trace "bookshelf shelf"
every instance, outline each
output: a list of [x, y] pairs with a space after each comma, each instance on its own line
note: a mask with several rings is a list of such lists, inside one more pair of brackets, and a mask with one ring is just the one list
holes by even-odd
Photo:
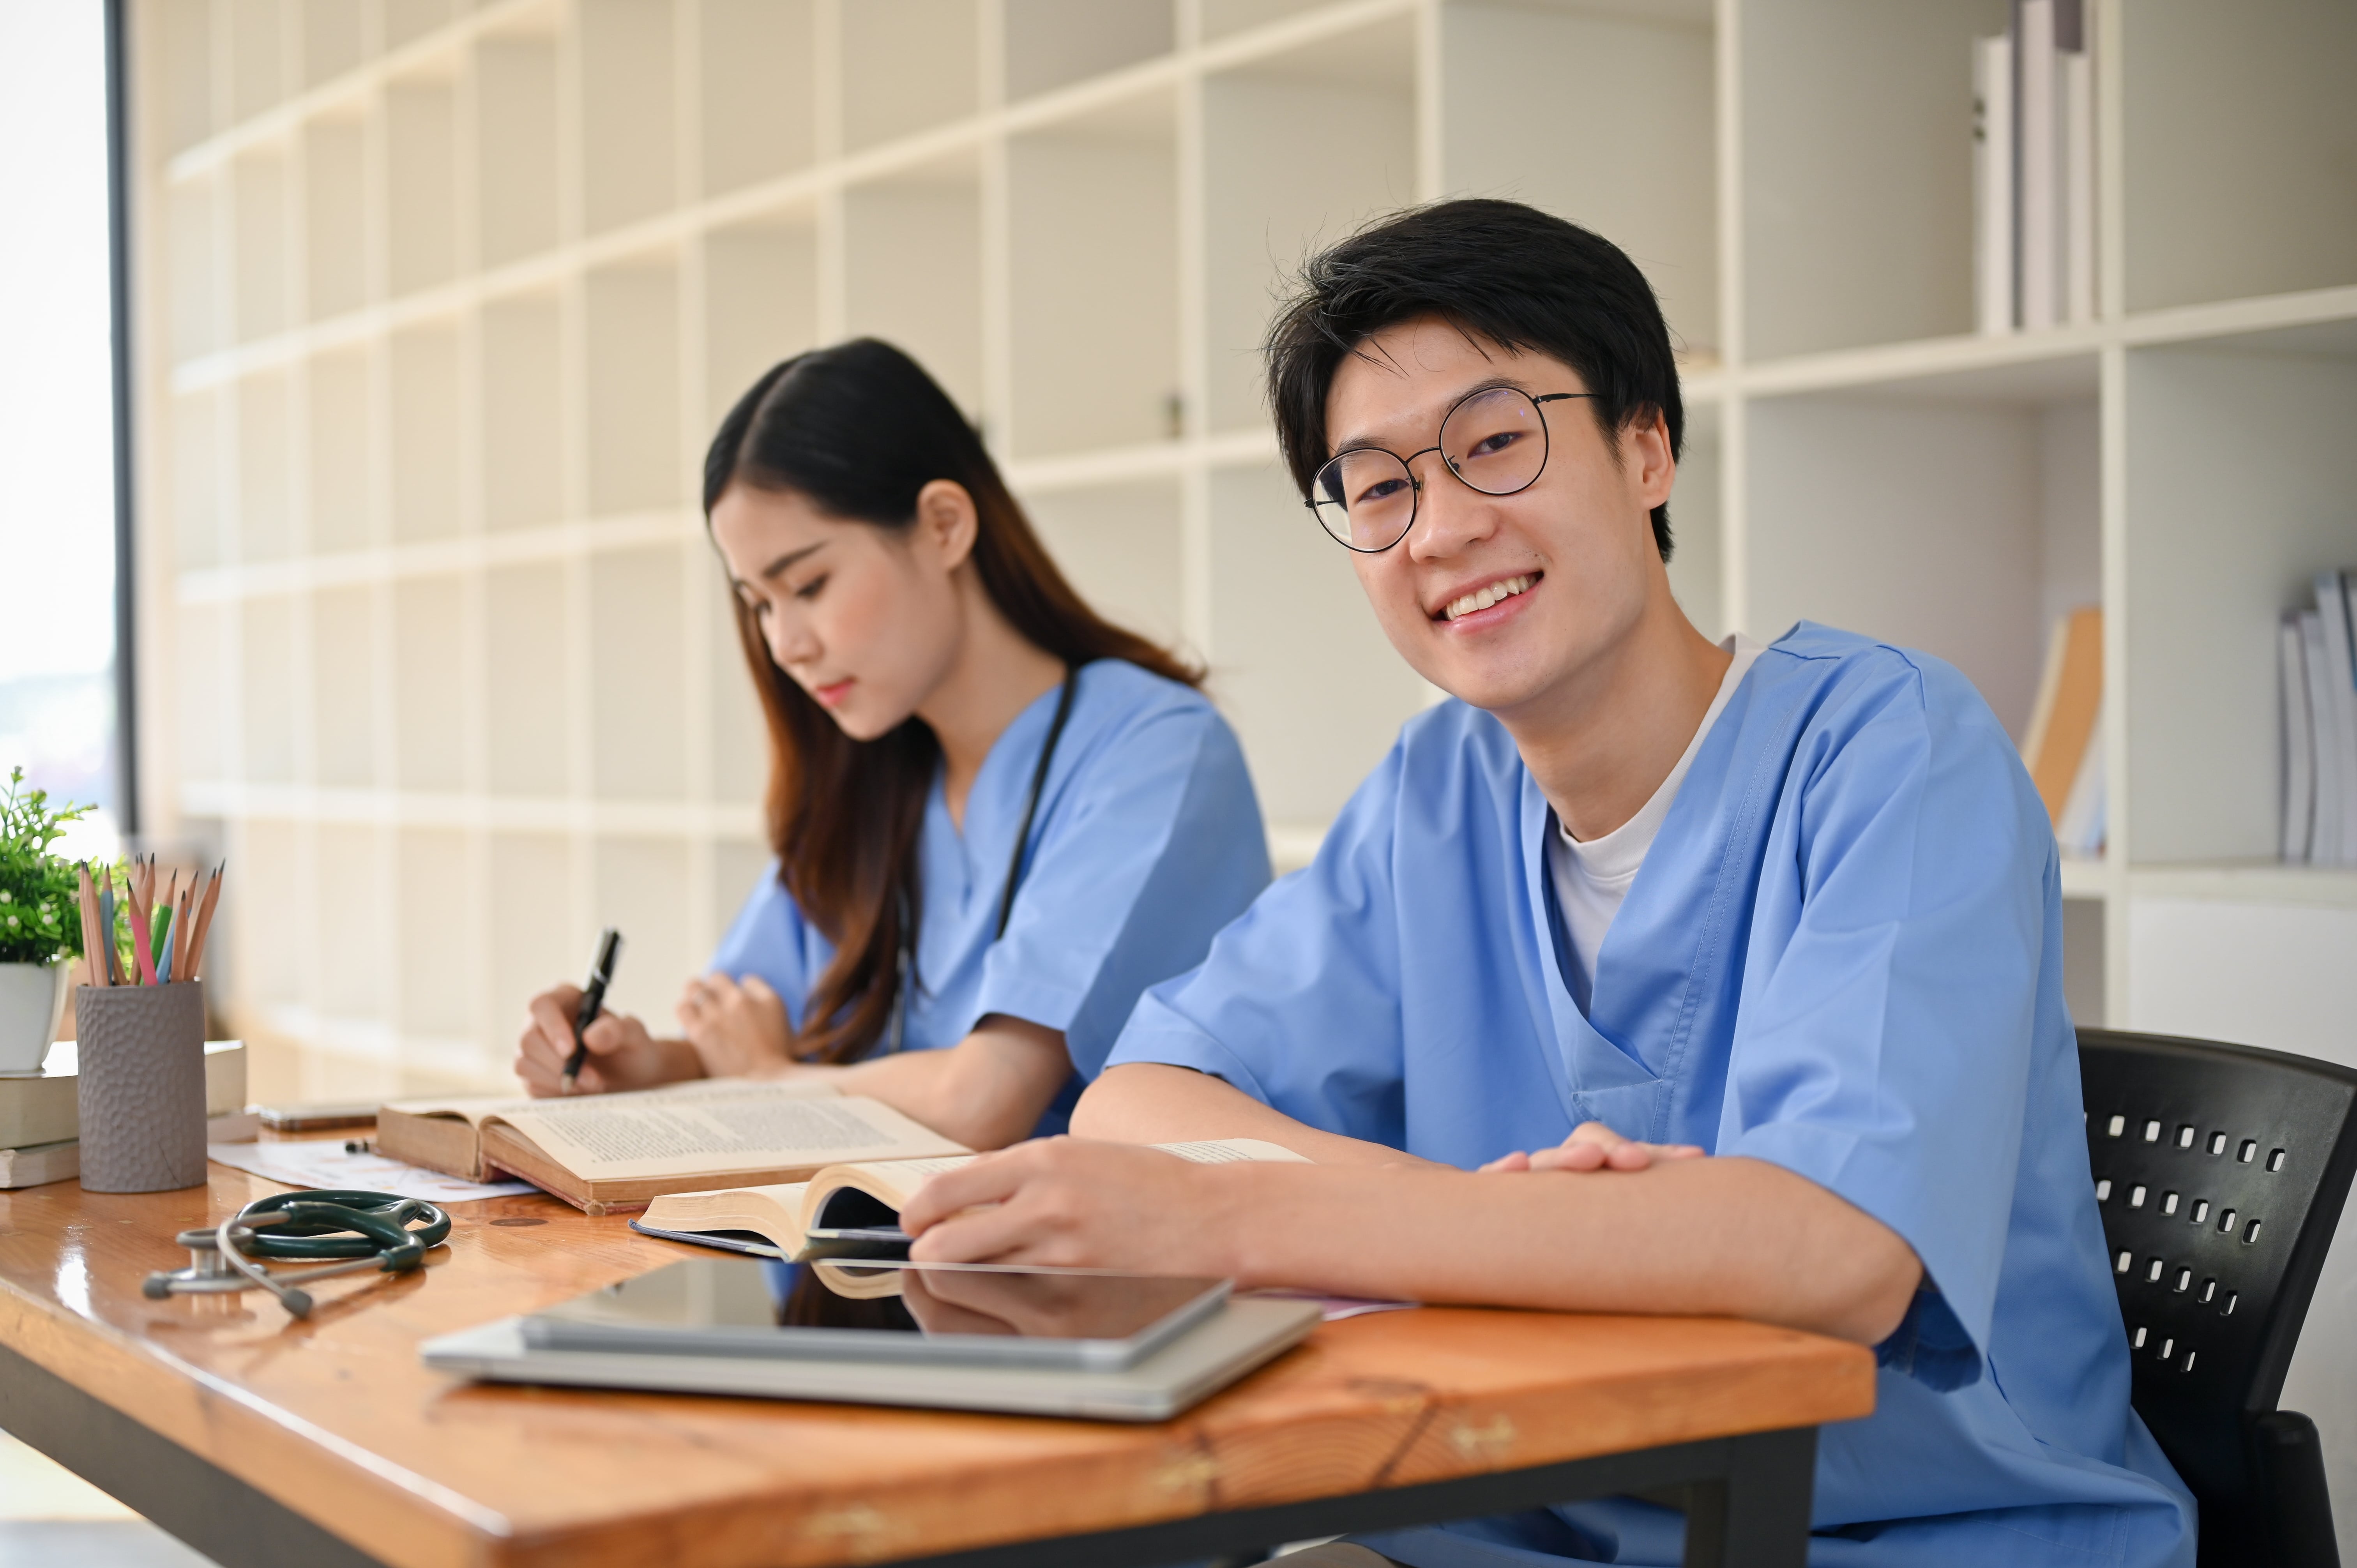
[[2103, 860], [2064, 856], [2060, 863], [2060, 880], [2064, 899], [2100, 902], [2111, 896], [2114, 880], [2109, 865]]
[[1738, 371], [1721, 370], [1721, 379], [1738, 381], [1745, 392], [1760, 395], [1872, 388], [1906, 395], [1920, 385], [1922, 394], [1968, 400], [2026, 402], [2047, 401], [2059, 394], [2093, 395], [2097, 384], [2096, 354], [2118, 335], [2097, 325], [2000, 336], [1963, 336], [1882, 345], [1750, 363]]
[[2357, 910], [2357, 869], [2284, 865], [2275, 860], [2254, 860], [2198, 864], [2138, 865], [2131, 868], [2127, 876], [2133, 894], [2141, 898], [2313, 908], [2344, 911]]
[[1970, 41], [2003, 25], [1989, 6], [1964, 0], [1863, 8], [1832, 0], [1743, 0], [1734, 40], [1743, 169], [1734, 206], [1739, 216], [1740, 274], [1734, 281], [1741, 301], [1745, 355], [1764, 360], [1968, 331], [1972, 324], [1970, 148]]
[[2357, 128], [2346, 111], [2347, 68], [2357, 50], [2357, 12], [2330, 0], [2270, 0], [2255, 14], [2204, 5], [2198, 0], [2160, 0], [2139, 9], [2131, 47], [2124, 60], [2122, 107], [2123, 153], [2140, 172], [2125, 185], [2123, 252], [2127, 306], [2138, 310], [2357, 283]]

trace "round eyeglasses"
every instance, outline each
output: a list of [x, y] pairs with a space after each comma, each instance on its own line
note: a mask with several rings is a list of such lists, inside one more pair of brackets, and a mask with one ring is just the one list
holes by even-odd
[[1355, 447], [1335, 455], [1316, 475], [1307, 504], [1329, 535], [1354, 553], [1381, 553], [1399, 542], [1414, 524], [1421, 486], [1409, 466], [1426, 452], [1438, 451], [1450, 472], [1476, 491], [1493, 496], [1512, 495], [1531, 487], [1544, 471], [1548, 454], [1548, 429], [1540, 405], [1555, 401], [1598, 397], [1593, 392], [1531, 395], [1512, 387], [1478, 390], [1453, 404], [1441, 422], [1438, 444], [1405, 458], [1380, 447]]

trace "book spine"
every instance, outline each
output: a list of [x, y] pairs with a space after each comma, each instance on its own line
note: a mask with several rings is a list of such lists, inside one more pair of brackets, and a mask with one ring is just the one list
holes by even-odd
[[2083, 46], [2060, 55], [2061, 113], [2063, 149], [2062, 199], [2062, 238], [2065, 307], [2070, 323], [2086, 325], [2096, 320], [2097, 242], [2094, 75], [2093, 53]]
[[2316, 792], [2315, 734], [2310, 711], [2304, 643], [2298, 612], [2287, 612], [2279, 625], [2279, 651], [2283, 740], [2283, 813], [2280, 852], [2283, 862], [2303, 864], [2309, 859]]
[[2108, 718], [2108, 703], [2098, 708], [2095, 723], [2091, 727], [2056, 829], [2059, 848], [2064, 855], [2085, 858], [2103, 853], [2106, 816], [2105, 730]]
[[2357, 865], [2357, 628], [2352, 626], [2347, 588], [2342, 573], [2326, 572], [2317, 575], [2316, 591], [2327, 656], [2325, 679], [2337, 716], [2338, 764], [2337, 815], [2339, 820], [2338, 855], [2331, 864]]
[[2057, 619], [2050, 629], [2044, 662], [2031, 715], [2024, 734], [2021, 749], [2025, 768], [2035, 779], [2042, 767], [2061, 683], [2069, 642], [2072, 618], [2065, 616]]
[[2009, 34], [1974, 41], [1975, 240], [1975, 262], [1977, 329], [1984, 335], [2005, 335], [2016, 327], [2015, 285], [2013, 41]]
[[2027, 330], [2049, 329], [2060, 322], [2060, 269], [2058, 176], [2060, 168], [2056, 119], [2055, 0], [2024, 0], [2021, 9], [2019, 96], [2017, 119], [2019, 126], [2021, 324]]
[[79, 1140], [65, 1140], [22, 1148], [0, 1149], [0, 1191], [40, 1186], [74, 1177], [80, 1174]]
[[2311, 864], [2338, 865], [2341, 854], [2341, 800], [2342, 792], [2340, 762], [2339, 714], [2322, 673], [2330, 667], [2320, 616], [2313, 609], [2299, 613], [2308, 680], [2307, 683], [2314, 743], [2315, 779], [2314, 810], [2309, 858]]

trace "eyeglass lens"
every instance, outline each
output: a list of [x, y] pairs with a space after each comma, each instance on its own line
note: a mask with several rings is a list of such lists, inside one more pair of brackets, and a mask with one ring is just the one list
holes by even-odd
[[[1438, 451], [1451, 470], [1473, 489], [1493, 495], [1513, 494], [1534, 483], [1544, 465], [1548, 445], [1545, 426], [1538, 409], [1525, 393], [1501, 387], [1476, 393], [1454, 406], [1441, 426]], [[1329, 534], [1351, 549], [1368, 552], [1385, 550], [1406, 534], [1415, 513], [1417, 486], [1405, 461], [1387, 450], [1361, 447], [1337, 456], [1320, 470], [1312, 487], [1313, 509]]]

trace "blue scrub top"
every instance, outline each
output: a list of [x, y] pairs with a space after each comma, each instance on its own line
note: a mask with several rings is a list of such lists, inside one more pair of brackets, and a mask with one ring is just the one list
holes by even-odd
[[[1555, 1143], [1590, 1118], [1631, 1136], [1768, 1160], [1813, 1180], [1891, 1227], [1921, 1259], [1927, 1286], [1879, 1353], [1877, 1413], [1823, 1431], [1814, 1501], [1813, 1564], [2191, 1564], [2193, 1504], [2129, 1403], [2129, 1357], [2091, 1184], [2073, 1028], [2063, 1001], [2058, 854], [2048, 820], [2007, 737], [1970, 683], [1940, 660], [1804, 622], [1762, 653], [1710, 730], [1598, 953], [1589, 1017], [1573, 1004], [1544, 850], [1552, 813], [1505, 729], [1491, 715], [1452, 701], [1415, 718], [1337, 822], [1312, 866], [1276, 884], [1215, 942], [1203, 968], [1148, 993], [1110, 1060], [1177, 1063], [1211, 1073], [1304, 1122], [1460, 1166]], [[1619, 1499], [1368, 1540], [1416, 1568], [1593, 1561], [1676, 1563], [1683, 1523], [1672, 1510]]]
[[[1100, 660], [1080, 669], [1072, 707], [1040, 796], [1019, 891], [1004, 937], [993, 941], [1015, 837], [1059, 696], [1052, 689], [1016, 716], [992, 746], [970, 789], [963, 832], [952, 821], [938, 774], [925, 812], [920, 844], [922, 907], [904, 1048], [931, 1050], [957, 1044], [986, 1015], [1002, 1014], [1062, 1031], [1079, 1077], [1092, 1079], [1141, 991], [1200, 961], [1214, 933], [1246, 908], [1270, 880], [1265, 835], [1252, 783], [1233, 733], [1204, 695], [1121, 660]], [[773, 863], [721, 941], [710, 967], [737, 976], [757, 972], [778, 992], [798, 1028], [809, 993], [834, 951], [779, 883]], [[1070, 1082], [1038, 1128], [1041, 1135], [1063, 1131], [1079, 1087]]]

